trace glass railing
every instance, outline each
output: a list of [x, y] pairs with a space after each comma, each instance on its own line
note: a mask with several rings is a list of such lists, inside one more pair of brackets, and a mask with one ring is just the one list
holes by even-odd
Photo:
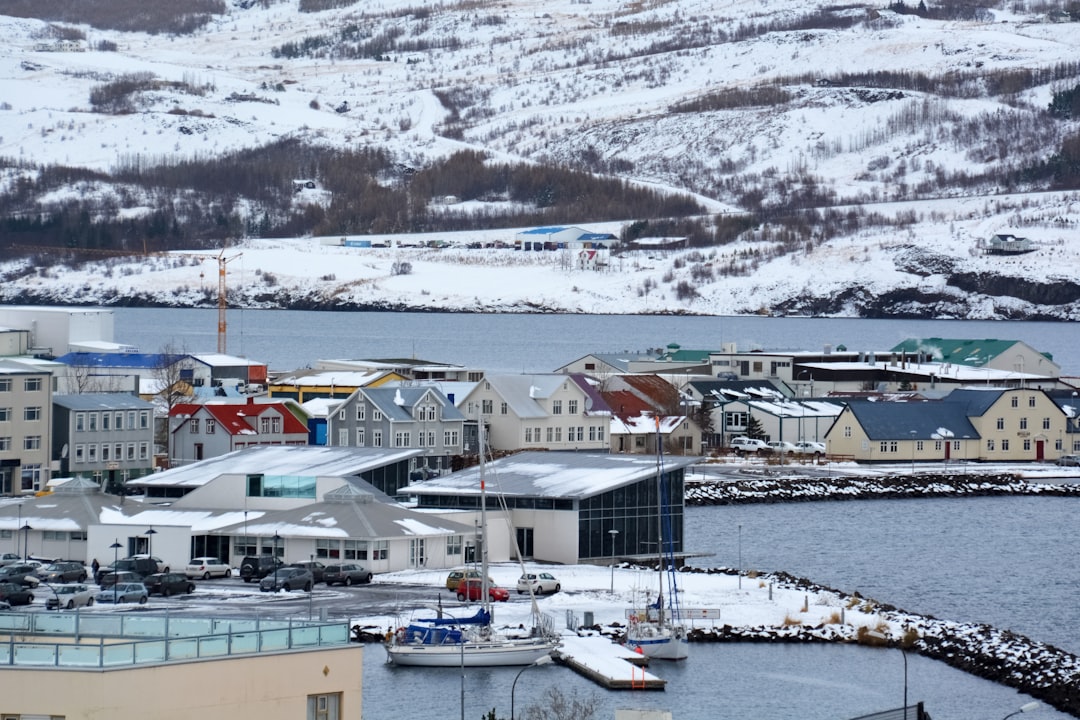
[[[34, 613], [0, 612], [0, 666], [47, 666], [71, 668], [109, 668], [225, 657], [239, 655], [347, 645], [350, 635], [347, 623], [249, 618], [178, 618], [165, 615], [94, 615], [78, 613]], [[47, 642], [49, 637], [64, 638], [64, 642]]]

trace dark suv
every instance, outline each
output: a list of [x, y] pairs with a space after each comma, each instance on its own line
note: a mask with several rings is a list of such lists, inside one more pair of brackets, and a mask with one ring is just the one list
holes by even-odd
[[54, 583], [83, 582], [87, 579], [87, 574], [85, 568], [82, 563], [70, 561], [57, 561], [43, 568], [39, 571], [39, 575], [49, 583]]
[[158, 568], [158, 564], [154, 559], [147, 557], [140, 558], [130, 558], [119, 560], [115, 563], [113, 567], [104, 567], [100, 568], [94, 580], [100, 585], [102, 577], [107, 573], [118, 572], [130, 572], [138, 575], [140, 579], [159, 572]]
[[277, 568], [285, 567], [282, 560], [271, 555], [260, 555], [258, 556], [246, 556], [241, 563], [239, 573], [244, 582], [249, 583], [262, 578], [272, 573]]

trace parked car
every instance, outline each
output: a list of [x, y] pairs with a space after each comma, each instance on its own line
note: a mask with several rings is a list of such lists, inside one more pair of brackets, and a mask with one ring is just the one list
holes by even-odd
[[159, 557], [146, 554], [136, 554], [123, 559], [126, 560], [152, 560], [156, 569], [152, 572], [147, 574], [170, 572], [171, 568]]
[[[468, 569], [455, 569], [450, 572], [446, 581], [446, 588], [451, 591], [456, 591], [460, 583], [464, 579], [480, 579], [481, 575], [478, 570]], [[488, 582], [490, 586], [494, 586], [495, 582], [489, 577]]]
[[144, 578], [143, 583], [147, 590], [148, 594], [160, 594], [166, 597], [176, 593], [193, 593], [195, 589], [195, 583], [190, 580], [182, 573], [156, 573]]
[[[473, 579], [469, 578], [462, 581], [457, 588], [457, 599], [460, 601], [480, 601], [482, 593], [482, 581], [478, 579]], [[499, 601], [504, 602], [509, 600], [509, 591], [504, 588], [494, 585], [489, 584], [488, 589], [489, 597], [491, 601]]]
[[795, 442], [796, 450], [799, 454], [808, 455], [812, 455], [816, 457], [826, 455], [826, 446], [824, 443], [812, 441]]
[[197, 557], [190, 560], [185, 569], [185, 575], [189, 578], [200, 578], [206, 580], [215, 577], [220, 577], [229, 578], [232, 574], [232, 569], [227, 563], [216, 557]]
[[149, 594], [145, 586], [140, 582], [122, 582], [98, 592], [95, 600], [99, 603], [119, 603], [136, 602], [143, 605], [147, 602]]
[[37, 567], [21, 562], [19, 562], [0, 567], [0, 582], [10, 582], [33, 587], [38, 585], [40, 579], [35, 575]]
[[260, 555], [256, 556], [247, 556], [242, 560], [239, 571], [240, 577], [247, 583], [262, 579], [275, 570], [284, 567], [284, 563], [281, 559], [271, 555]]
[[129, 583], [141, 583], [144, 577], [137, 573], [126, 571], [120, 571], [118, 572], [107, 572], [102, 575], [98, 584], [100, 588], [104, 589], [109, 588], [118, 583], [122, 584]]
[[315, 583], [324, 582], [325, 565], [318, 561], [305, 561], [301, 562], [290, 563], [287, 567], [295, 567], [307, 569], [311, 574]]
[[22, 561], [22, 556], [15, 553], [4, 553], [0, 555], [0, 567]]
[[102, 576], [109, 573], [121, 571], [134, 573], [139, 576], [138, 580], [149, 575], [163, 571], [158, 569], [159, 565], [157, 560], [146, 556], [140, 557], [130, 557], [119, 560], [112, 566], [100, 568], [95, 579], [100, 586]]
[[541, 595], [547, 593], [558, 593], [561, 589], [561, 584], [552, 574], [545, 572], [539, 573], [527, 573], [521, 576], [517, 582], [517, 589], [518, 595], [529, 591], [531, 586], [532, 594]]
[[771, 453], [771, 449], [765, 441], [757, 438], [751, 438], [743, 436], [733, 438], [730, 442], [730, 446], [738, 455], [750, 453], [765, 454]]
[[310, 592], [314, 584], [313, 578], [310, 572], [304, 568], [286, 566], [281, 568], [261, 579], [259, 586], [261, 592], [284, 590], [289, 591], [299, 589]]
[[1056, 464], [1060, 466], [1080, 466], [1080, 455], [1064, 455], [1057, 458]]
[[73, 609], [77, 607], [92, 606], [94, 602], [93, 594], [90, 588], [84, 584], [63, 584], [52, 587], [53, 594], [46, 599], [46, 609]]
[[0, 601], [7, 602], [10, 606], [31, 604], [34, 600], [34, 596], [30, 588], [24, 586], [18, 583], [8, 582], [2, 582], [0, 585]]
[[771, 441], [766, 443], [773, 453], [781, 454], [796, 454], [798, 451], [797, 447], [793, 443], [786, 441]]
[[87, 577], [86, 569], [81, 562], [59, 561], [45, 566], [38, 571], [38, 576], [50, 583], [86, 582]]
[[341, 564], [334, 564], [326, 566], [324, 570], [324, 580], [328, 586], [336, 584], [349, 585], [356, 583], [370, 583], [372, 578], [372, 573], [368, 570], [358, 564], [352, 563], [343, 563]]

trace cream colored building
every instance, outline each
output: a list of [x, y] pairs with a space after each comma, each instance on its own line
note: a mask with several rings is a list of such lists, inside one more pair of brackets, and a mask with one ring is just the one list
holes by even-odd
[[4, 678], [0, 695], [0, 718], [66, 720], [239, 720], [336, 720], [362, 717], [362, 645], [350, 643], [347, 622], [332, 623], [214, 618], [169, 618], [165, 616], [77, 613], [56, 614], [0, 612], [0, 676]]

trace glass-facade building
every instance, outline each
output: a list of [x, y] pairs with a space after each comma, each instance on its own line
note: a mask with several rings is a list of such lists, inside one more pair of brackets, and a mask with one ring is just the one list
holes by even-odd
[[[578, 507], [578, 535], [579, 557], [586, 559], [657, 555], [660, 534], [659, 487], [655, 477], [650, 477], [633, 484], [620, 487], [580, 500]], [[664, 473], [664, 486], [666, 494], [664, 521], [670, 525], [664, 529], [665, 553], [681, 553], [683, 549], [684, 503], [684, 470], [678, 469]]]

